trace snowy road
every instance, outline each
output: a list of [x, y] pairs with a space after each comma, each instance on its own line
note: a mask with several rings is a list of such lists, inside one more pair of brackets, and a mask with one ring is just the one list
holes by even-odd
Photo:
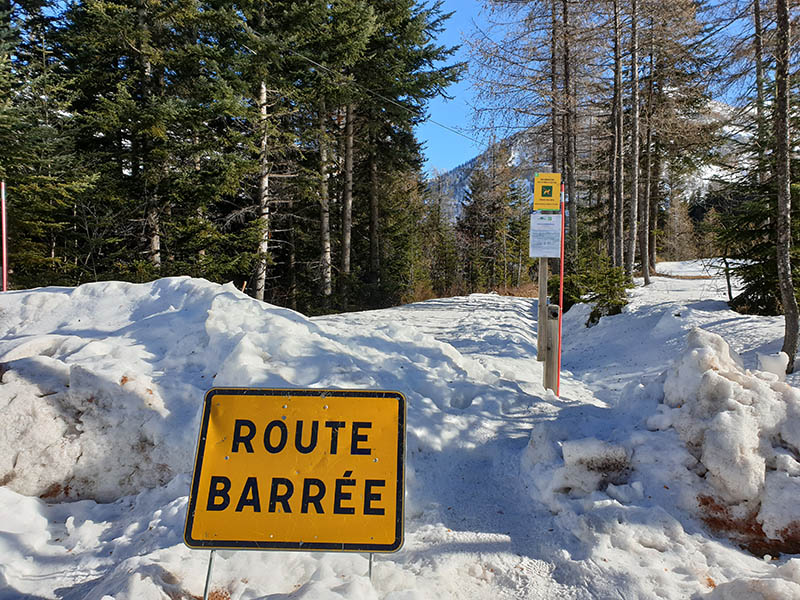
[[550, 394], [543, 400], [542, 365], [536, 361], [536, 302], [528, 299], [511, 299], [493, 295], [475, 295], [465, 298], [432, 300], [424, 303], [380, 311], [314, 319], [328, 327], [373, 327], [376, 320], [389, 321], [400, 327], [416, 329], [448, 345], [486, 369], [491, 386], [471, 398], [456, 397], [445, 412], [439, 429], [415, 428], [416, 417], [410, 416], [412, 435], [408, 459], [413, 475], [414, 500], [407, 514], [407, 536], [404, 551], [396, 556], [378, 558], [379, 565], [385, 560], [426, 579], [424, 586], [435, 585], [421, 597], [484, 598], [590, 598], [577, 587], [559, 584], [553, 577], [552, 556], [570, 544], [555, 537], [555, 518], [544, 506], [531, 511], [530, 494], [519, 476], [519, 459], [528, 441], [531, 422], [553, 418], [562, 403]]

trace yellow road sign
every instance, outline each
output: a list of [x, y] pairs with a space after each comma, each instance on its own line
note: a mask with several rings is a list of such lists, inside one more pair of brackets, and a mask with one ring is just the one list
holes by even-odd
[[370, 391], [215, 388], [206, 393], [184, 535], [186, 545], [196, 548], [262, 549], [391, 552], [401, 548], [403, 537], [405, 398], [398, 392]]
[[534, 203], [533, 210], [561, 210], [560, 199], [561, 173], [540, 173], [535, 176], [534, 191]]

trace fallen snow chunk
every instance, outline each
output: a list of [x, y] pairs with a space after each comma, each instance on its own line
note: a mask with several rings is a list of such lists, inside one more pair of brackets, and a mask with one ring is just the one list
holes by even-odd
[[783, 449], [777, 449], [774, 462], [774, 467], [777, 471], [781, 471], [795, 477], [800, 476], [800, 463], [789, 453]]
[[550, 433], [551, 424], [547, 423], [536, 423], [531, 430], [528, 443], [523, 455], [523, 464], [530, 466], [542, 463], [553, 463], [557, 458], [558, 448], [551, 438]]
[[770, 538], [788, 541], [786, 538], [800, 535], [800, 518], [797, 507], [797, 499], [800, 495], [800, 477], [792, 476], [785, 472], [777, 471], [767, 473], [764, 493], [760, 510], [757, 519], [762, 525], [763, 530]]
[[562, 452], [565, 464], [560, 474], [561, 482], [559, 487], [575, 492], [588, 494], [609, 484], [621, 484], [625, 482], [630, 468], [630, 460], [626, 449], [594, 438], [567, 441], [562, 444]]
[[69, 547], [70, 551], [81, 551], [90, 550], [95, 546], [100, 535], [112, 525], [106, 522], [97, 523], [88, 519], [76, 526], [75, 517], [71, 516], [66, 519], [65, 526], [68, 538], [67, 543]]
[[657, 407], [658, 414], [652, 416], [647, 419], [646, 424], [647, 428], [652, 431], [665, 430], [673, 426], [675, 414], [673, 411], [677, 412], [677, 409], [673, 409], [663, 404], [659, 404]]
[[782, 565], [778, 567], [777, 571], [780, 576], [786, 579], [790, 580], [799, 585], [800, 585], [800, 559], [796, 558], [792, 558]]
[[710, 600], [786, 600], [800, 598], [800, 585], [786, 580], [769, 578], [771, 579], [741, 579], [721, 584], [714, 589], [712, 593], [704, 597]]
[[699, 328], [695, 328], [689, 333], [687, 341], [687, 349], [670, 369], [664, 385], [665, 403], [672, 407], [678, 407], [689, 401], [695, 400], [704, 374], [710, 370], [722, 373], [728, 372], [742, 368], [742, 361], [730, 348], [721, 336], [703, 330]]
[[629, 504], [635, 501], [643, 499], [644, 495], [642, 483], [637, 481], [629, 485], [623, 485], [617, 486], [613, 484], [609, 483], [605, 492], [611, 497], [623, 504]]
[[788, 365], [789, 359], [788, 355], [784, 352], [780, 352], [775, 355], [758, 354], [759, 370], [771, 373], [777, 376], [779, 381], [784, 381], [786, 376], [786, 369]]
[[565, 441], [562, 445], [562, 454], [564, 458], [565, 465], [570, 466], [582, 465], [593, 471], [610, 472], [625, 470], [628, 466], [628, 452], [623, 448], [595, 438], [583, 438], [585, 439]]
[[750, 412], [742, 408], [741, 410], [721, 412], [712, 419], [704, 437], [701, 461], [708, 470], [707, 478], [716, 488], [722, 498], [732, 503], [743, 501], [757, 497], [763, 489], [765, 472], [765, 458], [759, 454], [759, 441], [757, 420]]
[[786, 386], [786, 389], [782, 396], [783, 403], [786, 411], [786, 417], [783, 423], [780, 424], [779, 429], [780, 438], [794, 449], [800, 449], [800, 390]]

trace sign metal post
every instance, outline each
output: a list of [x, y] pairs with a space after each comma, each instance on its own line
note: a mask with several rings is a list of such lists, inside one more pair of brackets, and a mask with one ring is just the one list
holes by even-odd
[[213, 563], [215, 555], [216, 550], [213, 548], [210, 552], [206, 579], [203, 596], [203, 600], [208, 600]]

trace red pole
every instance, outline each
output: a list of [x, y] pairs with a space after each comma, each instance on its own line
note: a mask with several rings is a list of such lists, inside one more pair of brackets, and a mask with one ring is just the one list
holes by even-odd
[[2, 238], [2, 286], [3, 292], [7, 291], [8, 281], [7, 237], [6, 216], [6, 201], [5, 182], [3, 179], [0, 183], [0, 235]]
[[563, 308], [564, 274], [565, 252], [565, 243], [564, 239], [565, 229], [565, 218], [564, 185], [562, 182], [561, 187], [561, 220], [562, 224], [560, 256], [560, 278], [559, 301], [559, 317], [558, 340], [558, 369], [556, 389], [556, 395], [559, 396], [560, 388], [560, 378], [562, 358], [562, 334]]

